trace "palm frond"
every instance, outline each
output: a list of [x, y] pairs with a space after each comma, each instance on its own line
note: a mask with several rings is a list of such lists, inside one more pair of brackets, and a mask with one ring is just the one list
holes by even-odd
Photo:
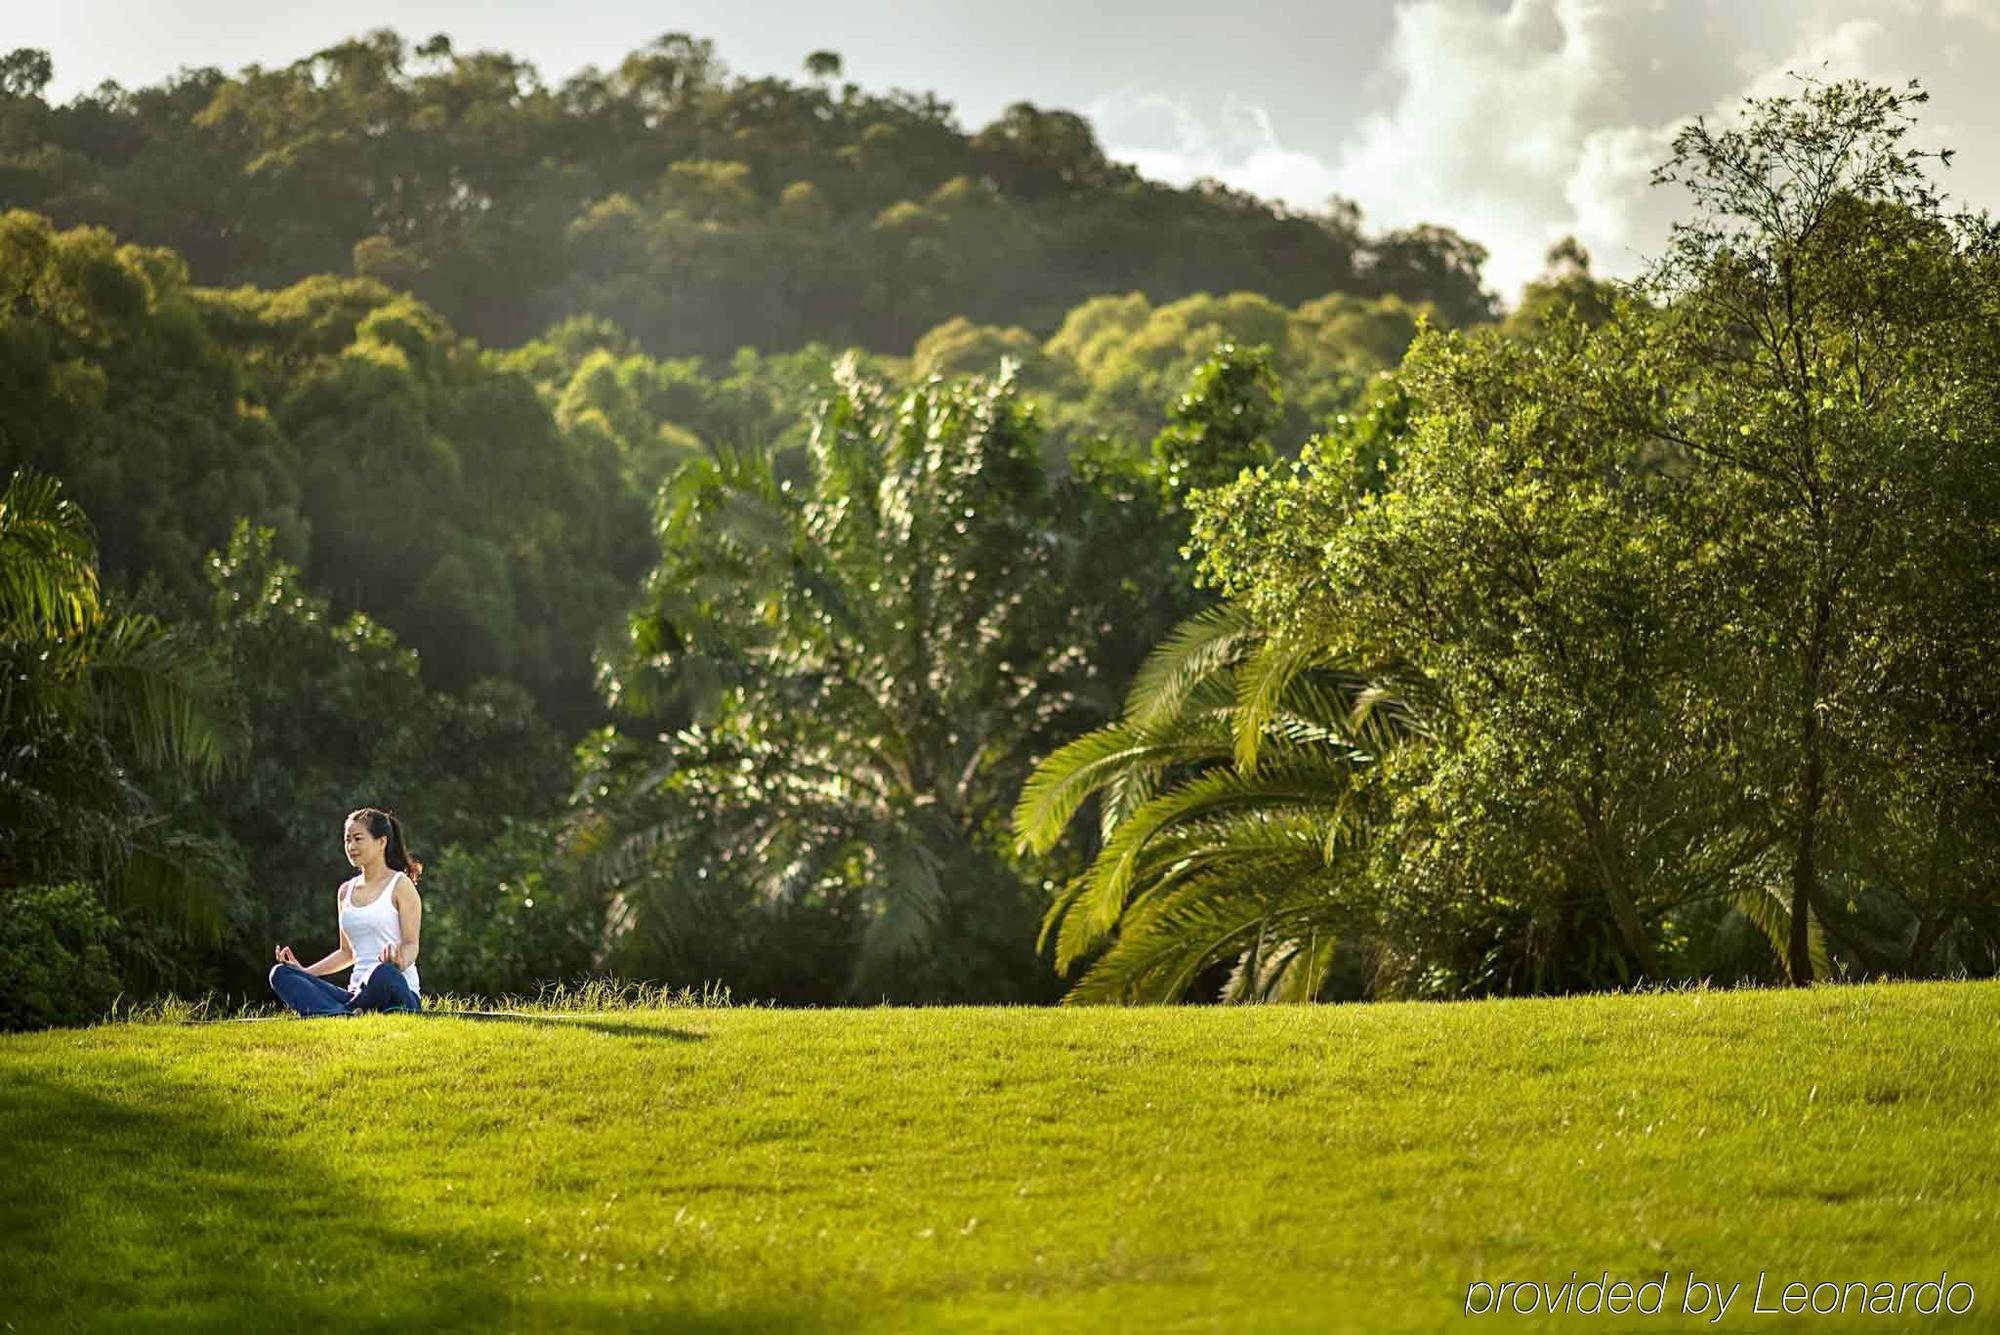
[[621, 829], [608, 818], [580, 823], [574, 847], [577, 857], [584, 865], [585, 884], [598, 891], [626, 885], [658, 862], [662, 855], [682, 847], [693, 833], [703, 828], [703, 821], [691, 810], [670, 807], [651, 820], [634, 828]]
[[1235, 730], [1234, 763], [1245, 774], [1255, 774], [1259, 749], [1278, 705], [1295, 679], [1319, 657], [1320, 647], [1307, 642], [1266, 637], [1235, 674], [1236, 706], [1233, 717]]
[[1343, 935], [1333, 930], [1314, 927], [1307, 930], [1306, 935], [1288, 939], [1275, 951], [1264, 982], [1260, 999], [1288, 1003], [1308, 1003], [1319, 997], [1330, 973]]
[[15, 470], [0, 497], [0, 637], [61, 639], [80, 634], [97, 620], [100, 610], [94, 539], [82, 510], [62, 496], [60, 480], [32, 469]]
[[[1321, 805], [1332, 811], [1351, 780], [1342, 770], [1322, 765], [1284, 769], [1270, 768], [1257, 775], [1243, 775], [1232, 769], [1213, 770], [1144, 804], [1114, 834], [1091, 867], [1092, 885], [1072, 912], [1079, 917], [1076, 933], [1065, 931], [1062, 940], [1086, 949], [1115, 928], [1132, 895], [1143, 852], [1154, 836], [1171, 823], [1233, 807], [1283, 805]], [[1064, 971], [1079, 951], [1059, 949], [1057, 968]]]
[[224, 703], [226, 684], [221, 663], [147, 615], [121, 615], [103, 622], [92, 634], [87, 656], [89, 682], [96, 712], [107, 731], [122, 736], [142, 765], [181, 767], [203, 778], [213, 778], [233, 759], [242, 745]]
[[1245, 608], [1226, 602], [1198, 613], [1181, 622], [1144, 660], [1126, 696], [1125, 721], [1141, 728], [1155, 727], [1182, 710], [1195, 684], [1234, 665], [1262, 633], [1253, 625]]
[[1048, 951], [1052, 937], [1060, 930], [1077, 898], [1087, 890], [1090, 882], [1089, 874], [1085, 872], [1067, 879], [1045, 911], [1037, 941], [1037, 951], [1043, 953]]
[[1156, 892], [1167, 884], [1217, 864], [1241, 865], [1290, 860], [1304, 875], [1334, 865], [1341, 853], [1358, 845], [1360, 834], [1340, 802], [1307, 806], [1259, 805], [1177, 822], [1151, 838], [1134, 868], [1135, 901]]
[[1428, 739], [1431, 735], [1420, 716], [1390, 683], [1371, 682], [1357, 693], [1347, 724], [1350, 737], [1379, 754], [1401, 741], [1413, 738]]
[[1164, 764], [1135, 762], [1122, 769], [1105, 790], [1100, 806], [1099, 833], [1099, 846], [1110, 840], [1118, 826], [1147, 801], [1157, 795], [1159, 778], [1167, 768]]
[[109, 869], [105, 897], [114, 911], [144, 917], [210, 944], [221, 941], [227, 926], [230, 881], [242, 873], [225, 848], [214, 841], [149, 822], [132, 831], [122, 859]]
[[1064, 1004], [1102, 1003], [1161, 1004], [1179, 1000], [1199, 973], [1244, 949], [1266, 922], [1278, 884], [1225, 872], [1194, 880], [1130, 917], [1109, 949], [1095, 961], [1064, 999]]
[[1024, 784], [1012, 816], [1017, 851], [1045, 853], [1056, 844], [1081, 803], [1094, 792], [1136, 769], [1210, 758], [1214, 744], [1204, 740], [1164, 739], [1156, 732], [1122, 722], [1100, 728], [1064, 745], [1039, 763]]
[[886, 977], [900, 957], [917, 954], [936, 932], [944, 911], [945, 896], [940, 876], [941, 860], [919, 835], [914, 832], [888, 849], [879, 860], [880, 873], [856, 962], [851, 986], [858, 994], [872, 979]]

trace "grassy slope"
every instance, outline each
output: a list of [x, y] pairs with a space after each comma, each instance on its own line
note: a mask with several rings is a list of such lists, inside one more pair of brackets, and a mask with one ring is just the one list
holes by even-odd
[[1754, 1279], [1920, 1280], [1947, 1269], [1979, 1295], [1969, 1315], [1853, 1322], [2000, 1329], [2000, 983], [1960, 983], [1453, 1004], [1261, 1009], [662, 1011], [501, 1021], [376, 1015], [340, 1021], [109, 1026], [0, 1040], [0, 1328], [435, 1328], [932, 1329], [1312, 1329], [1457, 1325], [1470, 1279], [1673, 1275], [1674, 1312], [1687, 1272], [1746, 1284], [1729, 1323], [1657, 1318], [1656, 1328], [1838, 1328], [1838, 1318], [1747, 1316]]

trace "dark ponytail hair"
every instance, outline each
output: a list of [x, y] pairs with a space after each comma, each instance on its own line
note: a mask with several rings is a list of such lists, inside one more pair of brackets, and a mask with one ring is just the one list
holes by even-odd
[[383, 809], [364, 807], [350, 814], [349, 819], [362, 822], [372, 837], [386, 838], [385, 861], [392, 869], [406, 873], [414, 885], [422, 876], [423, 862], [408, 851], [401, 823], [393, 813]]

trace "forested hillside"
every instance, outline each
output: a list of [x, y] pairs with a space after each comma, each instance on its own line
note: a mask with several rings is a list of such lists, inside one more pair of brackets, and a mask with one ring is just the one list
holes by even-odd
[[199, 284], [282, 287], [308, 275], [354, 273], [414, 294], [483, 343], [516, 345], [566, 317], [584, 312], [616, 321], [652, 354], [726, 357], [742, 346], [784, 351], [817, 341], [894, 353], [953, 317], [1053, 334], [1066, 312], [1095, 294], [1138, 292], [1159, 303], [1200, 292], [1256, 291], [1288, 307], [1332, 292], [1433, 302], [1445, 321], [1461, 324], [1491, 316], [1478, 245], [1437, 226], [1370, 235], [1344, 200], [1302, 216], [1210, 181], [1183, 189], [1150, 182], [1107, 156], [1079, 115], [1018, 102], [992, 123], [968, 132], [935, 94], [867, 91], [843, 79], [837, 54], [814, 52], [801, 81], [733, 77], [709, 41], [671, 32], [604, 72], [590, 67], [552, 86], [527, 61], [503, 52], [460, 52], [442, 35], [412, 46], [393, 31], [376, 31], [273, 69], [193, 69], [141, 90], [107, 85], [63, 105], [43, 97], [54, 70], [45, 52], [19, 49], [0, 62], [0, 202], [180, 252]]

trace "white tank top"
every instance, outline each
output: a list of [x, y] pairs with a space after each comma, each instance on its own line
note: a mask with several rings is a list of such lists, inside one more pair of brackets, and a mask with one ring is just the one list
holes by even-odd
[[[383, 947], [400, 943], [400, 914], [394, 903], [394, 890], [399, 879], [407, 879], [403, 872], [394, 872], [388, 886], [366, 906], [351, 903], [353, 892], [362, 883], [359, 876], [342, 885], [339, 900], [339, 925], [351, 944], [355, 958], [347, 989], [352, 994], [357, 993], [379, 963]], [[418, 972], [414, 963], [400, 970], [413, 993], [420, 993]]]

